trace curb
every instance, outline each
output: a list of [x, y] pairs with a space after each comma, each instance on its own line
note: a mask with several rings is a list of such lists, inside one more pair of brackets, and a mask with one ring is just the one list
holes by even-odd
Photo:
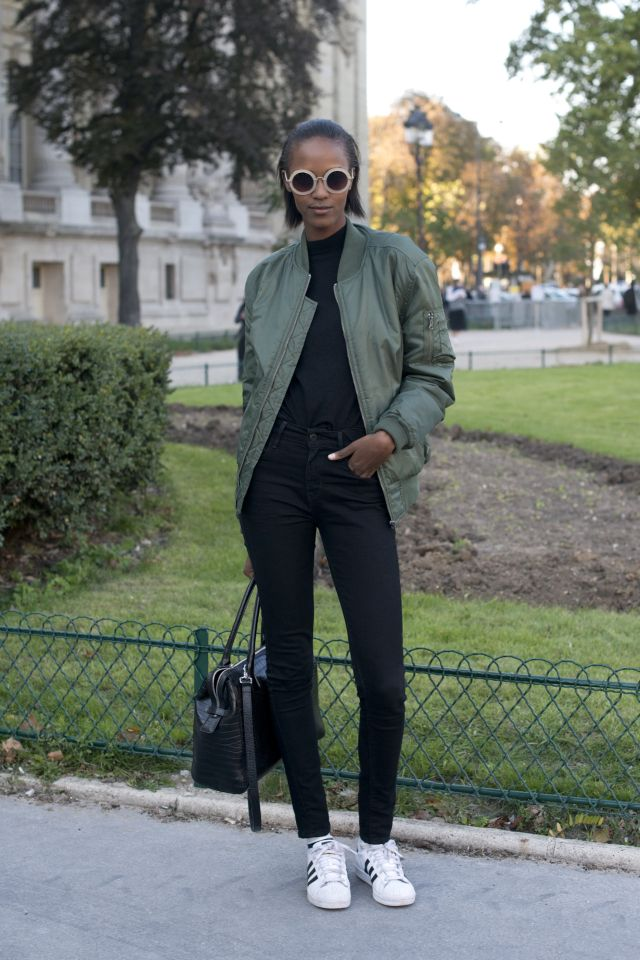
[[[509, 832], [496, 829], [450, 824], [439, 820], [421, 821], [395, 818], [393, 832], [395, 838], [414, 847], [475, 856], [519, 857], [594, 869], [620, 871], [640, 875], [640, 848]], [[38, 791], [52, 791], [74, 799], [97, 803], [103, 802], [155, 811], [167, 809], [196, 818], [219, 820], [244, 825], [248, 823], [246, 800], [241, 796], [219, 793], [206, 788], [161, 788], [156, 791], [137, 789], [116, 781], [111, 782], [67, 776], [48, 784], [33, 776], [0, 773], [0, 787], [4, 793], [25, 795], [24, 787], [28, 787], [29, 796], [37, 796]], [[261, 805], [263, 827], [295, 831], [295, 822], [291, 806], [284, 804], [264, 801]], [[331, 811], [332, 828], [338, 835], [358, 836], [358, 813], [347, 811]]]

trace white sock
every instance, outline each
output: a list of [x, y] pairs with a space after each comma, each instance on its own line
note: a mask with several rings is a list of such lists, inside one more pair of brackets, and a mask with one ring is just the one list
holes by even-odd
[[311, 848], [314, 844], [334, 839], [331, 833], [328, 834], [320, 837], [304, 838], [308, 848]]

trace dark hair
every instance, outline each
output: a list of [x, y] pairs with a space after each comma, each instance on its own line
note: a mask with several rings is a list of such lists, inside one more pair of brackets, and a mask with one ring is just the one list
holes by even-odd
[[344, 128], [334, 121], [326, 119], [311, 119], [298, 124], [288, 136], [283, 146], [277, 169], [277, 174], [284, 197], [285, 209], [285, 223], [291, 228], [298, 226], [303, 220], [295, 204], [294, 196], [285, 186], [282, 172], [288, 170], [292, 148], [300, 142], [317, 137], [337, 141], [343, 145], [347, 154], [349, 169], [354, 169], [354, 177], [346, 199], [345, 212], [352, 212], [355, 216], [364, 218], [365, 214], [358, 188], [360, 169], [360, 155], [358, 147], [354, 139]]

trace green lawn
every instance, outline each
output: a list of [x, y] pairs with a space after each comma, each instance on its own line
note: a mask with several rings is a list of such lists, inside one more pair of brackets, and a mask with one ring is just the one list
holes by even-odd
[[635, 363], [609, 366], [589, 366], [553, 368], [546, 370], [515, 370], [456, 372], [457, 403], [447, 414], [447, 423], [459, 423], [464, 429], [478, 429], [523, 434], [549, 441], [569, 443], [580, 448], [632, 460], [640, 460], [640, 366]]
[[[459, 424], [464, 428], [523, 434], [549, 441], [568, 443], [578, 447], [631, 460], [640, 460], [640, 430], [638, 424], [640, 405], [640, 367], [636, 364], [562, 367], [541, 370], [457, 371], [455, 375], [457, 402], [447, 413], [446, 423]], [[171, 394], [170, 401], [203, 406], [215, 404], [241, 405], [240, 385], [225, 386], [180, 388]]]
[[[194, 626], [205, 624], [217, 630], [228, 629], [246, 581], [241, 572], [244, 559], [244, 548], [233, 506], [235, 459], [226, 453], [185, 445], [167, 444], [164, 459], [175, 489], [176, 527], [167, 546], [127, 573], [104, 572], [99, 582], [59, 594], [55, 586], [33, 597], [31, 608], [66, 613]], [[460, 601], [423, 594], [406, 594], [404, 599], [406, 644], [439, 650], [449, 648], [525, 657], [570, 658], [583, 662], [602, 661], [615, 664], [640, 665], [640, 652], [637, 645], [638, 617], [594, 610], [574, 611], [550, 608], [535, 608], [510, 601]], [[316, 635], [326, 639], [345, 637], [344, 625], [334, 591], [319, 588], [316, 592]]]
[[239, 383], [206, 387], [184, 387], [173, 389], [169, 394], [168, 403], [180, 403], [195, 406], [226, 405], [241, 407], [242, 399], [242, 389]]
[[[235, 459], [224, 452], [168, 443], [164, 460], [174, 488], [177, 524], [168, 544], [128, 572], [104, 572], [97, 583], [65, 589], [59, 582], [31, 595], [30, 609], [196, 626], [204, 623], [222, 631], [229, 626], [244, 583], [241, 571], [245, 552], [233, 508]], [[640, 407], [640, 372], [634, 366], [608, 366], [516, 371], [461, 372], [456, 375], [458, 402], [447, 419], [469, 428], [505, 430], [557, 440], [640, 460], [640, 432], [637, 428], [637, 411]], [[595, 661], [631, 665], [640, 664], [636, 641], [639, 617], [591, 610], [577, 611], [531, 607], [510, 601], [455, 601], [438, 596], [407, 594], [404, 599], [406, 645], [521, 656], [568, 657], [587, 663]], [[329, 639], [344, 636], [344, 625], [334, 592], [317, 589], [316, 635]], [[240, 385], [175, 390], [170, 399], [191, 404], [239, 404]]]

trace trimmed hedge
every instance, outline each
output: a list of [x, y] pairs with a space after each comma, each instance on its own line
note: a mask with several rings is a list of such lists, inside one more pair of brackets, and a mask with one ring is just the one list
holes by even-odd
[[0, 323], [0, 544], [8, 530], [25, 527], [40, 536], [78, 532], [101, 524], [109, 514], [110, 503], [117, 494], [130, 492], [157, 479], [166, 425], [166, 396], [171, 352], [165, 335], [142, 328], [99, 326], [85, 327]]

